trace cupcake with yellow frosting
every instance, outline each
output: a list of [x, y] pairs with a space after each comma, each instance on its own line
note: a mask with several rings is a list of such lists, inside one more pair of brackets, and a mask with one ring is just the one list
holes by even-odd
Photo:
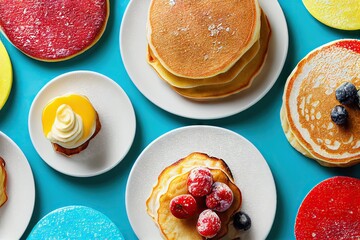
[[68, 156], [77, 154], [86, 149], [91, 139], [95, 137], [101, 128], [100, 120], [98, 114], [87, 97], [79, 94], [68, 94], [63, 96], [57, 97], [50, 101], [43, 110], [42, 119], [43, 132], [45, 136], [52, 144], [55, 151]]

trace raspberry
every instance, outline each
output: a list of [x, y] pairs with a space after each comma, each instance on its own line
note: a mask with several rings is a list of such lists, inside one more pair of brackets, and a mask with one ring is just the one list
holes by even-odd
[[199, 167], [192, 169], [188, 177], [187, 182], [188, 192], [193, 195], [193, 196], [198, 197], [204, 196], [210, 193], [212, 184], [213, 184], [213, 178], [211, 173], [209, 169], [204, 167]]
[[174, 197], [170, 202], [170, 210], [173, 215], [177, 218], [182, 219], [188, 218], [194, 215], [197, 209], [197, 204], [195, 199], [192, 195], [188, 194], [184, 194]]
[[213, 237], [220, 231], [221, 227], [221, 221], [218, 215], [213, 211], [209, 209], [207, 209], [200, 213], [197, 223], [196, 227], [199, 234], [204, 237], [207, 238], [211, 238]]
[[211, 209], [219, 212], [223, 212], [227, 210], [231, 205], [233, 201], [233, 193], [231, 189], [225, 183], [219, 182], [215, 182], [212, 187], [210, 194], [206, 196], [206, 206]]

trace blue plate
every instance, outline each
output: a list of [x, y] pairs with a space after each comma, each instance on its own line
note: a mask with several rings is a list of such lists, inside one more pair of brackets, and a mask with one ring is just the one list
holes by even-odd
[[69, 206], [60, 208], [53, 211], [48, 214], [39, 221], [31, 232], [28, 238], [29, 240], [36, 239], [111, 239], [124, 240], [123, 236], [115, 224], [105, 215], [91, 208], [83, 206]]

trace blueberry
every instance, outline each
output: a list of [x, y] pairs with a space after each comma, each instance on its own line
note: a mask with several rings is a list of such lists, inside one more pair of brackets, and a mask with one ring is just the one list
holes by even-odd
[[350, 105], [348, 104], [358, 103], [358, 96], [356, 87], [351, 83], [349, 82], [345, 82], [337, 88], [335, 94], [336, 94], [336, 98], [341, 104]]
[[344, 106], [338, 105], [337, 105], [332, 109], [331, 113], [331, 117], [332, 121], [338, 125], [342, 125], [346, 123], [348, 117], [348, 113]]
[[245, 213], [241, 211], [235, 213], [233, 217], [233, 224], [235, 228], [239, 230], [243, 230], [245, 231], [250, 229], [251, 225], [251, 220], [249, 216]]

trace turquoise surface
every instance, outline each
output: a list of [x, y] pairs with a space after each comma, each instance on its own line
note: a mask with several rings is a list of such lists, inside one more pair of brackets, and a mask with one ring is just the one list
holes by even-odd
[[[197, 124], [213, 125], [227, 128], [240, 134], [253, 143], [265, 157], [272, 171], [277, 187], [278, 201], [276, 218], [268, 239], [294, 239], [293, 228], [298, 207], [308, 191], [322, 180], [334, 175], [346, 175], [360, 178], [360, 166], [343, 169], [322, 167], [314, 161], [302, 156], [289, 145], [282, 131], [279, 115], [284, 85], [287, 77], [300, 59], [313, 49], [330, 41], [341, 38], [360, 38], [360, 31], [349, 32], [332, 29], [315, 20], [307, 11], [300, 0], [278, 0], [287, 19], [289, 34], [289, 49], [287, 59], [281, 75], [271, 90], [261, 101], [242, 113], [223, 119], [207, 121], [187, 119], [170, 114], [155, 106], [140, 93], [129, 78], [122, 63], [119, 48], [119, 31], [121, 22], [128, 0], [111, 0], [111, 13], [106, 31], [98, 43], [88, 51], [73, 59], [58, 63], [45, 63], [34, 60], [24, 55], [10, 44], [2, 34], [0, 38], [7, 49], [13, 64], [14, 80], [11, 94], [5, 106], [0, 112], [0, 130], [13, 139], [22, 150], [30, 162], [34, 175], [36, 187], [36, 200], [34, 212], [30, 223], [23, 237], [25, 239], [39, 220], [53, 210], [70, 205], [84, 205], [98, 210], [110, 218], [120, 230], [127, 240], [137, 239], [128, 221], [125, 206], [125, 188], [129, 172], [137, 157], [148, 144], [159, 136], [173, 129], [183, 126]], [[31, 104], [38, 91], [49, 81], [60, 74], [76, 70], [92, 70], [110, 77], [125, 90], [133, 104], [137, 118], [137, 131], [133, 145], [124, 160], [112, 170], [99, 176], [90, 178], [74, 178], [59, 173], [48, 166], [39, 156], [32, 145], [28, 129], [28, 115]]]

